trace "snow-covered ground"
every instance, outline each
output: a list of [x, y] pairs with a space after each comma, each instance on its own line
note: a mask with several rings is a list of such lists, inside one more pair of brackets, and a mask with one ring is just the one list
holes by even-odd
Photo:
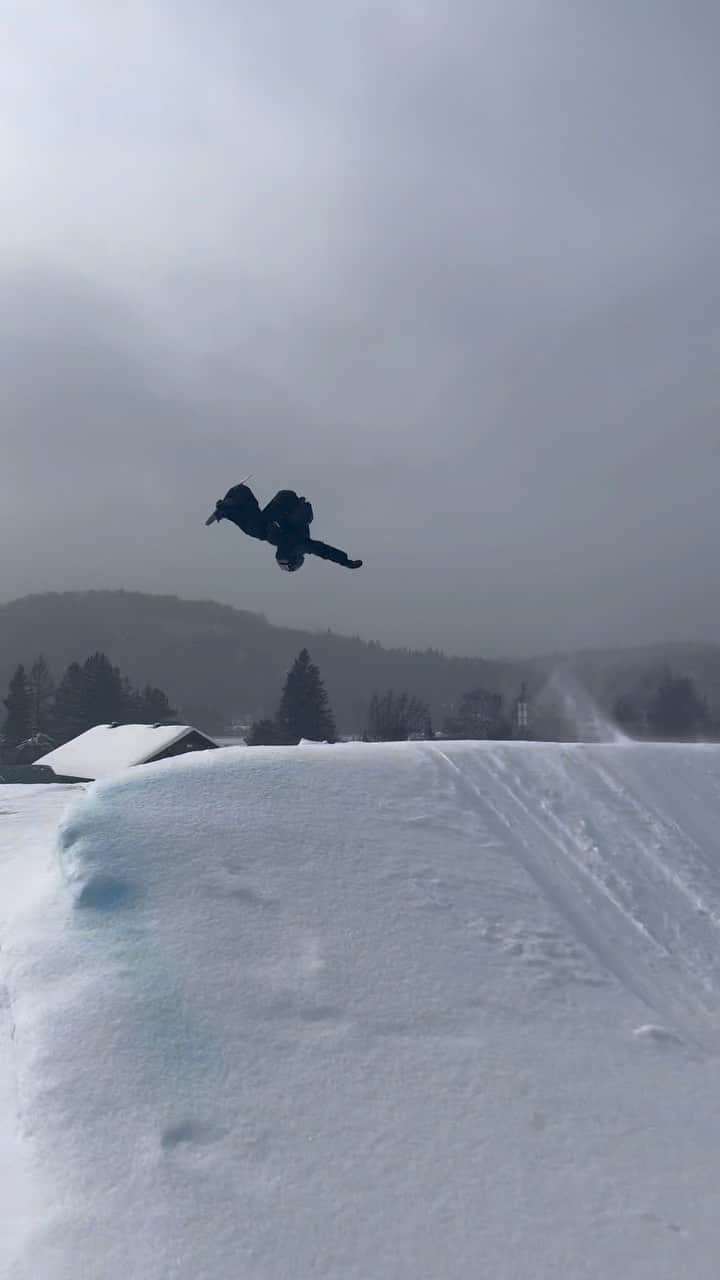
[[720, 1247], [720, 747], [420, 744], [220, 750], [134, 770], [113, 782], [80, 788], [0, 787], [0, 1277], [24, 1280], [300, 1280], [314, 1275], [349, 1280], [619, 1280], [716, 1280]]

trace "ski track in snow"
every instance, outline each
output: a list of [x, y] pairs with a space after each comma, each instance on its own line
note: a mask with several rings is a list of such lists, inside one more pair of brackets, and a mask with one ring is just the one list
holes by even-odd
[[[720, 1052], [720, 862], [642, 797], [643, 788], [632, 775], [632, 748], [612, 747], [559, 748], [553, 752], [506, 746], [460, 762], [439, 751], [456, 783], [458, 799], [476, 814], [483, 837], [489, 829], [511, 844], [548, 902], [556, 908], [576, 937], [625, 988], [674, 1026], [683, 1038], [708, 1053]], [[704, 883], [697, 873], [704, 867]]]

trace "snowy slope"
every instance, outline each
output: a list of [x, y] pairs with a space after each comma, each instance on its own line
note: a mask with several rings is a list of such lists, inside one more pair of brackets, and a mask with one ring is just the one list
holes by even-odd
[[0, 850], [0, 978], [5, 990], [1, 1082], [18, 1122], [0, 1129], [10, 1232], [0, 1247], [0, 1273], [16, 1280], [212, 1280], [323, 1276], [367, 1280], [622, 1278], [715, 1280], [720, 1249], [720, 850], [720, 749], [712, 747], [352, 744], [288, 749], [227, 749], [148, 767], [81, 793], [56, 838], [57, 809], [69, 798], [54, 788], [0, 788]]
[[[23, 1126], [17, 1123], [21, 1109], [14, 999], [20, 993], [13, 980], [12, 943], [19, 938], [19, 922], [46, 908], [50, 883], [57, 887], [58, 877], [53, 874], [55, 832], [69, 803], [77, 802], [81, 787], [35, 786], [0, 786], [0, 1277], [16, 1273], [11, 1268], [11, 1259], [22, 1255], [24, 1245], [36, 1222], [42, 1221], [48, 1206], [30, 1172], [29, 1152], [23, 1140]], [[32, 1002], [32, 992], [25, 987], [23, 998]]]

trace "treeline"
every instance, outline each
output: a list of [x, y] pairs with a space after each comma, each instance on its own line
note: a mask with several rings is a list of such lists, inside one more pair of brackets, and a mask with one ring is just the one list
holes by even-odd
[[[313, 663], [307, 649], [303, 648], [290, 669], [282, 690], [277, 709], [273, 717], [261, 719], [253, 724], [247, 739], [248, 746], [269, 745], [294, 745], [303, 740], [332, 743], [337, 740], [336, 723], [318, 667]], [[421, 700], [405, 693], [397, 694], [390, 692], [383, 695], [373, 695], [368, 708], [364, 740], [405, 740], [414, 735], [432, 737], [429, 707]]]
[[163, 690], [153, 686], [136, 689], [104, 653], [97, 652], [81, 663], [72, 661], [56, 685], [45, 657], [39, 655], [29, 667], [17, 665], [4, 700], [5, 715], [0, 742], [0, 757], [6, 763], [27, 763], [97, 724], [110, 723], [165, 723], [175, 721], [176, 714]]
[[[580, 741], [606, 737], [614, 725], [630, 737], [650, 740], [695, 741], [720, 739], [720, 724], [691, 677], [664, 667], [638, 676], [633, 687], [617, 695], [612, 706], [585, 696], [581, 687], [562, 682], [555, 688], [546, 684], [531, 694], [524, 682], [512, 700], [495, 691], [478, 686], [463, 693], [435, 729], [429, 704], [417, 695], [391, 690], [373, 694], [366, 709], [361, 737], [366, 742], [417, 739]], [[307, 649], [303, 649], [288, 674], [275, 716], [254, 723], [247, 739], [249, 745], [298, 743], [302, 738], [332, 742], [336, 740], [335, 720], [318, 668], [311, 660]]]
[[415, 737], [475, 740], [533, 739], [540, 741], [581, 741], [604, 735], [613, 724], [631, 738], [658, 741], [720, 741], [720, 718], [691, 676], [678, 673], [666, 666], [640, 674], [630, 688], [616, 695], [610, 705], [594, 702], [578, 689], [575, 697], [563, 697], [544, 686], [531, 695], [523, 683], [514, 699], [506, 699], [498, 692], [480, 687], [466, 691], [444, 717], [437, 731], [433, 730], [429, 707], [422, 699], [392, 692], [374, 696], [370, 702], [364, 735], [367, 740], [400, 740]]
[[[248, 746], [271, 745], [294, 745], [303, 740], [332, 743], [337, 740], [336, 723], [318, 667], [312, 661], [307, 649], [303, 648], [287, 675], [274, 716], [261, 719], [252, 725], [247, 740]], [[425, 703], [404, 693], [397, 695], [391, 692], [382, 696], [374, 695], [368, 709], [364, 740], [405, 740], [415, 733], [432, 736], [429, 709]]]
[[[371, 695], [353, 735], [369, 742], [420, 739], [492, 739], [525, 738], [550, 741], [590, 740], [598, 734], [597, 710], [601, 737], [610, 722], [634, 739], [689, 741], [720, 739], [720, 722], [692, 677], [666, 667], [636, 674], [632, 682], [623, 677], [620, 691], [582, 707], [578, 695], [569, 699], [547, 684], [529, 693], [524, 683], [513, 699], [481, 686], [470, 688], [447, 707], [436, 728], [428, 701], [413, 693], [388, 689]], [[99, 723], [173, 723], [177, 715], [163, 690], [150, 685], [137, 689], [104, 652], [95, 652], [82, 663], [71, 662], [56, 686], [46, 659], [41, 655], [29, 666], [17, 666], [3, 702], [5, 713], [0, 739], [0, 762], [26, 764]], [[247, 745], [292, 744], [305, 740], [335, 742], [338, 738], [337, 723], [320, 671], [304, 646], [287, 673], [274, 715], [254, 721], [246, 735]]]
[[420, 698], [390, 690], [372, 697], [368, 708], [364, 736], [366, 741], [400, 741], [412, 738], [429, 739], [440, 737], [447, 739], [491, 739], [495, 740], [517, 736], [523, 725], [517, 714], [517, 708], [525, 696], [524, 689], [511, 707], [500, 693], [481, 688], [474, 688], [464, 693], [445, 716], [437, 730], [433, 726], [429, 704]]
[[617, 696], [613, 708], [613, 718], [618, 727], [630, 737], [641, 739], [677, 741], [715, 740], [720, 737], [720, 720], [713, 713], [706, 698], [700, 693], [694, 680], [689, 676], [676, 673], [666, 666], [659, 671], [650, 672], [636, 680], [634, 688]]
[[[312, 661], [307, 649], [303, 648], [288, 673], [274, 716], [253, 723], [247, 738], [248, 745], [293, 745], [304, 739], [331, 743], [337, 740], [336, 723], [318, 667]], [[387, 691], [373, 694], [368, 705], [362, 737], [364, 741], [401, 741], [413, 738], [432, 739], [436, 736], [428, 703], [408, 692]], [[443, 724], [440, 736], [448, 738], [501, 738], [511, 736], [517, 717], [510, 714], [501, 695], [482, 689], [474, 689], [463, 695]]]

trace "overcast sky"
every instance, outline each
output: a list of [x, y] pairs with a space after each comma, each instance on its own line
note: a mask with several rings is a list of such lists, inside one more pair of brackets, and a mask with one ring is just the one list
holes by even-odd
[[[720, 639], [720, 369], [718, 0], [311, 0], [10, 0], [3, 8], [0, 54], [0, 532], [3, 550], [0, 595], [107, 586], [208, 597], [264, 612], [274, 621], [357, 633], [386, 642], [486, 654], [683, 638]], [[203, 527], [217, 497], [250, 471], [261, 502], [282, 486], [297, 488], [315, 505], [314, 532], [366, 561], [357, 574], [314, 561], [293, 577], [275, 569], [272, 550], [227, 525]]]

